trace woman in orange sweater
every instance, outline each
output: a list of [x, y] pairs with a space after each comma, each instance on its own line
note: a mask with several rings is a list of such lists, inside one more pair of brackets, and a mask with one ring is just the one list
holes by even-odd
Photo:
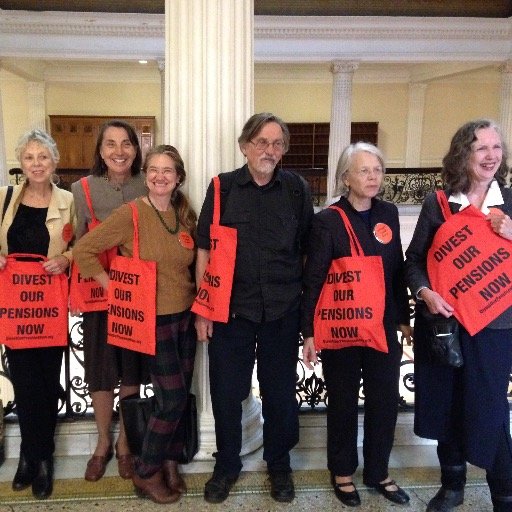
[[[155, 261], [157, 265], [156, 330], [156, 356], [147, 356], [156, 405], [148, 424], [141, 456], [136, 458], [133, 482], [139, 494], [146, 496], [157, 503], [169, 503], [177, 501], [186, 490], [184, 481], [177, 471], [177, 461], [183, 448], [183, 440], [178, 426], [186, 405], [192, 378], [196, 346], [196, 337], [190, 312], [190, 307], [196, 294], [192, 268], [196, 254], [194, 241], [196, 222], [196, 216], [184, 194], [179, 189], [186, 177], [183, 161], [175, 148], [168, 145], [161, 145], [149, 151], [143, 164], [148, 191], [147, 195], [135, 201], [139, 217], [139, 238], [141, 259]], [[94, 277], [107, 290], [109, 279], [97, 256], [110, 247], [119, 246], [121, 254], [130, 257], [133, 253], [133, 228], [132, 212], [129, 205], [123, 205], [112, 213], [102, 224], [81, 238], [75, 248], [74, 256], [84, 277]]]

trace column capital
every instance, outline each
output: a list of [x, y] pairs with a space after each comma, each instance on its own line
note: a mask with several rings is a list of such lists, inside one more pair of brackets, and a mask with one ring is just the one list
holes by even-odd
[[428, 84], [424, 82], [409, 82], [409, 90], [420, 91], [425, 91], [428, 86]]
[[332, 61], [330, 66], [330, 70], [334, 75], [342, 73], [352, 73], [359, 67], [359, 63], [355, 61]]

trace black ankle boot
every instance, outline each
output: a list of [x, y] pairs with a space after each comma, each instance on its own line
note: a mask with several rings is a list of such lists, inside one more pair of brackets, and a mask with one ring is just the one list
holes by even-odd
[[441, 465], [441, 484], [443, 488], [450, 489], [463, 489], [466, 483], [466, 477], [467, 467], [465, 463], [460, 465], [454, 465], [450, 466], [446, 465]]
[[46, 460], [39, 463], [39, 467], [38, 472], [35, 478], [32, 483], [32, 492], [34, 496], [39, 499], [45, 499], [49, 497], [52, 493], [53, 489], [53, 459], [51, 458]]
[[12, 482], [12, 489], [15, 491], [20, 491], [30, 486], [32, 483], [36, 475], [36, 470], [37, 468], [35, 464], [28, 461], [22, 452], [20, 454], [18, 467], [16, 473]]
[[464, 490], [452, 490], [441, 487], [434, 497], [430, 501], [427, 507], [426, 512], [450, 512], [456, 507], [462, 504], [464, 499]]

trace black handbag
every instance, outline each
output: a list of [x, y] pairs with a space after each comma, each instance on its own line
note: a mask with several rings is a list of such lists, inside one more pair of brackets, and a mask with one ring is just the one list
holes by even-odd
[[[141, 455], [143, 442], [148, 422], [154, 407], [155, 401], [154, 397], [148, 397], [142, 398], [137, 395], [131, 395], [120, 400], [120, 405], [128, 443], [131, 453], [137, 456]], [[183, 452], [178, 461], [181, 465], [191, 462], [198, 451], [197, 413], [196, 398], [194, 394], [189, 394], [186, 407], [177, 430], [177, 435], [184, 435], [184, 445]]]
[[453, 316], [448, 318], [440, 314], [432, 314], [425, 305], [417, 309], [423, 317], [423, 328], [426, 331], [423, 334], [429, 346], [432, 357], [438, 363], [458, 368], [463, 366], [463, 358], [459, 340], [459, 326], [458, 322]]

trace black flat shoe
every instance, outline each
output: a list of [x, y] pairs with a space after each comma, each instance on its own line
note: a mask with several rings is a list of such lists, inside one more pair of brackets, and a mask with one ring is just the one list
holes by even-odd
[[[397, 504], [407, 504], [410, 499], [409, 495], [402, 489], [398, 486], [394, 480], [390, 480], [389, 482], [381, 483], [374, 486], [377, 491], [390, 501]], [[388, 490], [387, 488], [392, 486], [396, 486], [397, 490]]]
[[206, 482], [204, 492], [204, 500], [210, 503], [220, 503], [226, 500], [229, 495], [231, 489], [238, 479], [238, 475], [234, 476], [230, 476], [214, 471], [212, 477]]
[[290, 471], [274, 471], [269, 473], [269, 477], [271, 489], [270, 495], [275, 501], [280, 502], [288, 503], [292, 502], [295, 497], [295, 490], [292, 475]]
[[15, 491], [20, 491], [30, 486], [36, 476], [37, 465], [28, 461], [23, 454], [20, 454], [19, 462], [18, 467], [16, 473], [12, 482], [12, 489]]
[[[335, 477], [333, 474], [331, 477], [331, 483], [332, 483], [335, 495], [340, 502], [349, 507], [356, 507], [361, 505], [361, 500], [358, 492], [353, 482], [339, 483], [335, 482]], [[344, 491], [340, 489], [351, 486], [355, 487], [353, 491]]]
[[33, 496], [39, 499], [45, 499], [49, 497], [52, 493], [53, 489], [53, 459], [49, 459], [41, 462], [40, 461], [38, 473], [32, 483], [32, 490]]

